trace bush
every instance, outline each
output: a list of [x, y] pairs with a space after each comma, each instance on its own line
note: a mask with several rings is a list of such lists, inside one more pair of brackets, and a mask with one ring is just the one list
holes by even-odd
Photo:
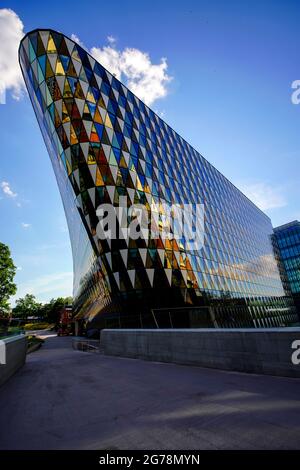
[[24, 325], [24, 330], [30, 330], [45, 329], [49, 328], [50, 325], [49, 324], [44, 322], [45, 323], [28, 323]]

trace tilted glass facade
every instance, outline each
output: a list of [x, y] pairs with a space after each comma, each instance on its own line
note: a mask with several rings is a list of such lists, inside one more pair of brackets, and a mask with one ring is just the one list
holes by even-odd
[[283, 280], [287, 279], [289, 287], [294, 299], [298, 312], [299, 317], [300, 315], [300, 221], [293, 221], [287, 224], [274, 228], [274, 240], [279, 251], [280, 260], [283, 264], [284, 269]]
[[[283, 289], [271, 242], [272, 226], [269, 218], [193, 148], [119, 81], [99, 64], [79, 45], [60, 33], [50, 30], [35, 30], [25, 36], [20, 45], [20, 63], [32, 103], [50, 155], [61, 193], [69, 227], [74, 263], [74, 309], [78, 318], [83, 318], [92, 326], [190, 327], [195, 326], [277, 326], [294, 321], [295, 315], [292, 302]], [[164, 223], [161, 203], [192, 204], [204, 204], [204, 225], [197, 226], [197, 230], [203, 232], [204, 247], [196, 251], [191, 250], [185, 238], [169, 240], [162, 237], [134, 240], [102, 240], [98, 238], [96, 208], [103, 203], [111, 203], [117, 208], [125, 195], [129, 204], [143, 204], [149, 211], [153, 205], [158, 208], [158, 231]]]

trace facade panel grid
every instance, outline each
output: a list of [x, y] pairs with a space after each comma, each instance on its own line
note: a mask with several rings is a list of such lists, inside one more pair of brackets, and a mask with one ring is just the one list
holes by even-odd
[[[244, 307], [249, 324], [260, 325], [261, 314], [251, 308], [259, 308], [272, 325], [293, 319], [292, 304], [282, 285], [271, 242], [272, 226], [269, 218], [260, 210], [200, 154], [119, 81], [99, 64], [79, 45], [60, 33], [50, 30], [36, 30], [26, 35], [20, 46], [20, 62], [24, 77], [51, 159], [58, 182], [68, 221], [74, 261], [74, 282], [75, 312], [91, 323], [102, 317], [109, 318], [130, 316], [129, 312], [147, 317], [150, 311], [171, 307], [186, 308], [193, 306], [202, 308], [222, 305]], [[130, 203], [145, 204], [148, 211], [153, 203], [159, 207], [162, 202], [181, 204], [204, 204], [205, 213], [204, 226], [197, 229], [204, 232], [204, 245], [201, 250], [192, 251], [184, 237], [179, 241], [164, 240], [160, 237], [141, 241], [99, 240], [96, 231], [97, 222], [96, 209], [102, 203], [111, 203], [118, 207], [120, 198], [125, 195]], [[183, 312], [177, 324], [191, 325]], [[159, 212], [160, 222], [163, 214]]]

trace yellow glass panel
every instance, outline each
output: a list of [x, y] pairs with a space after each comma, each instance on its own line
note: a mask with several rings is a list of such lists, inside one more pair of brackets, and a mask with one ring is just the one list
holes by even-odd
[[167, 238], [165, 241], [165, 245], [166, 249], [170, 250], [171, 248], [172, 250], [172, 245], [170, 240]]
[[110, 128], [112, 129], [113, 127], [109, 116], [107, 113], [105, 120], [105, 126]]
[[96, 162], [95, 157], [91, 154], [89, 152], [88, 157], [87, 161], [88, 163], [89, 164], [95, 164]]
[[62, 122], [64, 123], [70, 121], [70, 119], [67, 108], [66, 107], [64, 102], [63, 101], [62, 108]]
[[143, 188], [140, 181], [139, 177], [137, 175], [136, 185], [136, 189], [141, 190], [139, 191], [143, 191]]
[[56, 65], [56, 69], [55, 73], [58, 75], [65, 75], [65, 73], [61, 62], [58, 58]]
[[171, 264], [169, 256], [165, 256], [164, 264], [164, 268], [169, 269], [173, 268], [172, 267], [172, 264]]
[[95, 104], [96, 102], [94, 97], [92, 93], [89, 91], [87, 94], [87, 99], [86, 97], [87, 101], [88, 101]]
[[104, 184], [104, 182], [101, 174], [99, 169], [97, 167], [96, 176], [96, 186], [103, 186]]
[[[83, 113], [83, 119], [86, 119], [91, 120], [91, 114], [88, 107], [87, 103], [85, 103]], [[96, 130], [95, 131], [96, 133]]]
[[68, 160], [66, 160], [67, 171], [68, 175], [70, 175], [72, 171], [71, 166]]
[[71, 145], [74, 144], [78, 143], [78, 140], [75, 132], [73, 126], [71, 126], [70, 135], [70, 141]]
[[82, 90], [80, 83], [78, 82], [76, 86], [76, 88], [74, 96], [75, 98], [84, 99], [85, 99], [85, 97]]
[[126, 160], [125, 159], [123, 155], [120, 160], [119, 166], [122, 168], [127, 168]]
[[49, 53], [55, 53], [57, 52], [55, 44], [51, 35], [50, 34], [48, 42], [47, 51]]
[[67, 79], [65, 80], [64, 89], [64, 98], [67, 98], [72, 97], [72, 93], [71, 90], [70, 85]]
[[179, 242], [179, 245], [180, 251], [184, 251], [185, 250], [184, 246], [182, 242]]

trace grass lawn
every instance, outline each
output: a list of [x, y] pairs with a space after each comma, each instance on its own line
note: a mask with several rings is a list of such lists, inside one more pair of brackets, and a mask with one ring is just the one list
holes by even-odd
[[53, 326], [53, 325], [50, 324], [45, 322], [40, 322], [42, 323], [28, 323], [23, 326], [24, 330], [30, 331], [31, 330], [47, 329]]

